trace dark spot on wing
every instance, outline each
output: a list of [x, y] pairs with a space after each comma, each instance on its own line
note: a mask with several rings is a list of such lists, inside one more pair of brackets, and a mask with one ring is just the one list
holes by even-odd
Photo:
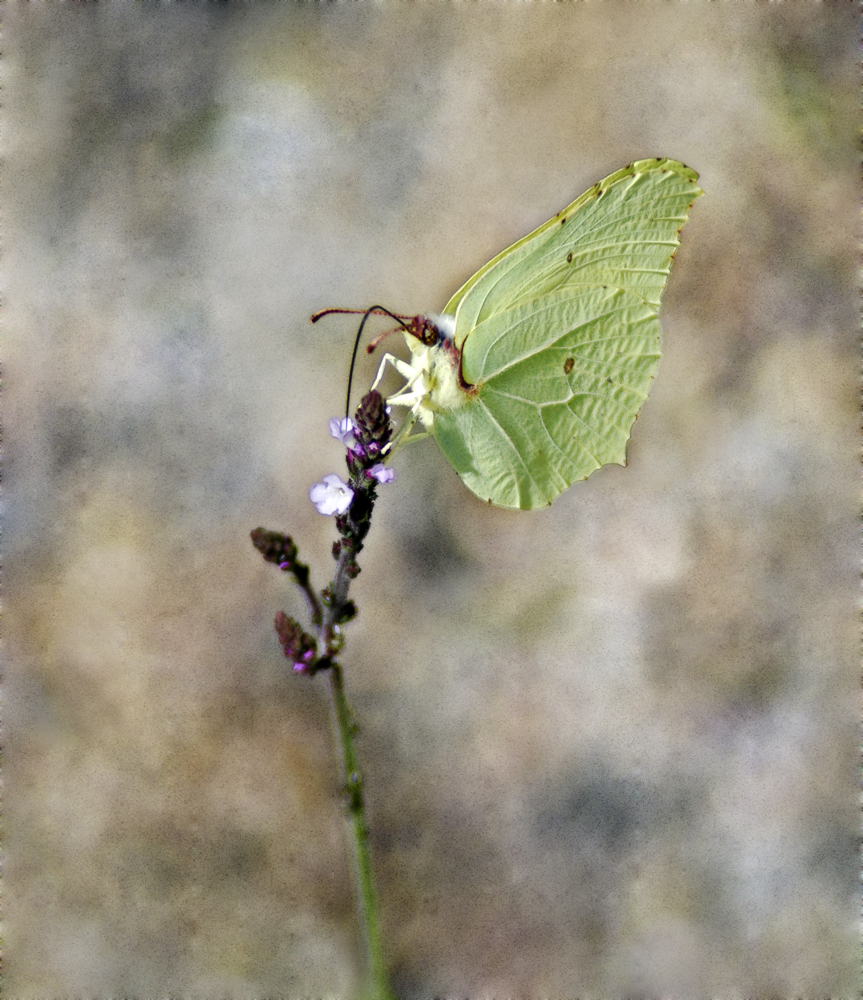
[[566, 259], [567, 263], [571, 263], [573, 258], [573, 253], [569, 252]]
[[574, 358], [570, 357], [565, 360], [563, 367], [564, 371], [566, 375], [570, 374], [573, 369], [574, 365]]
[[561, 218], [561, 225], [565, 224], [565, 223], [567, 220], [567, 218], [565, 216]]

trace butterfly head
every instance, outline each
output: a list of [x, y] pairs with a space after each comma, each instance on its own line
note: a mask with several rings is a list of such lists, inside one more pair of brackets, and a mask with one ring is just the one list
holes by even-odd
[[447, 314], [440, 315], [433, 314], [414, 316], [404, 327], [405, 336], [414, 338], [427, 348], [431, 348], [441, 345], [447, 346], [447, 341], [451, 346], [455, 329], [455, 318]]

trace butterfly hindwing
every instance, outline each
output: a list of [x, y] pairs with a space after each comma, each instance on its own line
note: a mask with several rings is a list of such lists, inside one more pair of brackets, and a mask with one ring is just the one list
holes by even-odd
[[[652, 309], [631, 293], [599, 286], [576, 298], [558, 293], [487, 320], [486, 325], [500, 329], [501, 337], [488, 337], [491, 347], [476, 363], [471, 356], [471, 338], [466, 342], [463, 363], [466, 372], [481, 372], [478, 388], [466, 405], [435, 415], [435, 437], [467, 485], [479, 496], [503, 507], [536, 507], [548, 504], [565, 488], [605, 464], [623, 461], [633, 417], [646, 397], [659, 359], [659, 323]], [[454, 442], [465, 439], [475, 460], [471, 469]]]

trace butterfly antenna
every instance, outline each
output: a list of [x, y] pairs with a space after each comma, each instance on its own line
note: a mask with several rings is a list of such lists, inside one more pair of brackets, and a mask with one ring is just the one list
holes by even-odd
[[[370, 315], [388, 315], [406, 329], [407, 325], [402, 318], [382, 306], [376, 305], [369, 308], [364, 314], [357, 333], [351, 359], [347, 389], [345, 415], [348, 419], [350, 412], [350, 398], [354, 368], [359, 345], [364, 327]], [[315, 314], [312, 318], [312, 323], [324, 315], [331, 312], [349, 312], [350, 310], [331, 309]]]
[[[315, 323], [323, 317], [333, 314], [348, 314], [359, 315], [368, 312], [374, 312], [391, 316], [395, 315], [383, 307], [377, 306], [369, 310], [331, 307], [319, 311], [313, 314], [310, 318], [312, 323]], [[400, 319], [410, 319], [410, 317], [404, 316]]]

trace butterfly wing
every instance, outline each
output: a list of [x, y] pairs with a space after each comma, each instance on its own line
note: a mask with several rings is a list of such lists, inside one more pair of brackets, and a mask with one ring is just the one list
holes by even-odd
[[499, 506], [528, 509], [545, 506], [570, 485], [605, 464], [624, 461], [626, 445], [635, 416], [646, 397], [660, 356], [659, 327], [654, 309], [631, 292], [606, 286], [587, 286], [578, 294], [556, 292], [499, 314], [480, 324], [487, 350], [473, 364], [484, 372], [482, 382], [463, 406], [435, 414], [434, 432], [440, 447], [468, 487], [481, 498]]
[[644, 160], [631, 164], [595, 185], [558, 215], [489, 262], [460, 289], [443, 311], [455, 316], [455, 342], [462, 350], [462, 375], [474, 387], [461, 406], [435, 414], [434, 432], [440, 447], [468, 487], [481, 498], [499, 506], [529, 509], [547, 505], [569, 485], [607, 463], [624, 464], [630, 429], [647, 394], [660, 357], [659, 305], [682, 227], [698, 194], [697, 174], [673, 160]]
[[658, 308], [670, 269], [671, 258], [679, 242], [679, 234], [694, 200], [703, 193], [697, 185], [698, 174], [678, 161], [658, 158], [636, 161], [601, 180], [546, 223], [493, 258], [458, 290], [442, 311], [455, 316], [457, 346], [484, 318], [546, 293], [583, 284], [606, 284], [631, 290]]

